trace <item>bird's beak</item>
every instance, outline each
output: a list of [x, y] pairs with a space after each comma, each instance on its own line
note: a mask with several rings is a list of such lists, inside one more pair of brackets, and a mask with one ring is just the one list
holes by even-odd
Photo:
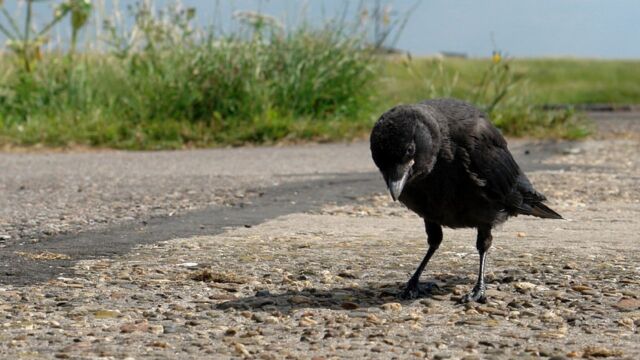
[[414, 161], [410, 159], [410, 161], [404, 164], [397, 166], [391, 175], [388, 179], [387, 184], [392, 197], [395, 202], [398, 199], [402, 192], [408, 178], [409, 178]]

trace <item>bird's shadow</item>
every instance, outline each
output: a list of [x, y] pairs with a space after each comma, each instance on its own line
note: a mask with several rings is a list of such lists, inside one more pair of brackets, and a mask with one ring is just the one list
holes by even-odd
[[452, 293], [456, 285], [469, 285], [469, 278], [449, 275], [438, 278], [435, 282], [439, 287], [431, 289], [424, 295], [413, 299], [403, 299], [400, 295], [407, 284], [403, 282], [385, 283], [371, 283], [361, 287], [343, 287], [327, 289], [308, 288], [298, 291], [289, 291], [277, 294], [273, 294], [267, 291], [258, 291], [255, 295], [228, 301], [219, 304], [215, 307], [220, 310], [233, 309], [247, 311], [277, 311], [283, 313], [289, 313], [298, 309], [307, 308], [317, 308], [335, 310], [353, 310], [379, 306], [386, 303], [395, 302], [405, 304], [424, 299], [429, 299], [435, 296], [440, 300], [447, 299], [456, 300], [456, 296]]

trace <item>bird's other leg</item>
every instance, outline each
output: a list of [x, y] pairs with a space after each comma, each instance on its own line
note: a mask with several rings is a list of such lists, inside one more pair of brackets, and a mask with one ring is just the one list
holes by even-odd
[[491, 226], [487, 226], [485, 227], [479, 227], [478, 230], [476, 246], [479, 253], [480, 262], [477, 282], [471, 292], [461, 299], [462, 302], [468, 302], [473, 301], [482, 303], [486, 302], [485, 292], [486, 286], [484, 280], [484, 273], [486, 254], [491, 246], [492, 242]]
[[[419, 279], [424, 269], [429, 261], [440, 245], [443, 238], [442, 227], [438, 224], [425, 221], [425, 225], [429, 247], [425, 256], [413, 275], [410, 279], [401, 295], [402, 298], [407, 299], [414, 299], [425, 293], [421, 291], [419, 284]], [[426, 292], [429, 292], [427, 288]]]

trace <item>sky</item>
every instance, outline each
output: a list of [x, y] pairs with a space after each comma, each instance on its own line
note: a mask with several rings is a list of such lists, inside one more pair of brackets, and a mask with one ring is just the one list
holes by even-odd
[[[398, 16], [409, 15], [407, 26], [400, 34], [395, 47], [416, 55], [431, 55], [443, 51], [464, 53], [474, 57], [489, 56], [494, 49], [515, 57], [556, 57], [560, 56], [623, 59], [640, 57], [640, 0], [379, 0], [384, 4], [388, 4]], [[182, 0], [183, 5], [197, 7], [197, 22], [204, 25], [214, 22], [225, 29], [233, 26], [232, 14], [239, 10], [258, 11], [278, 17], [290, 26], [304, 20], [313, 23], [321, 23], [327, 19], [346, 13], [347, 19], [357, 19], [359, 4], [371, 7], [377, 2], [373, 0], [210, 0]], [[50, 5], [44, 4], [37, 11], [38, 18], [45, 18], [51, 14]], [[16, 11], [16, 4], [21, 0], [4, 0], [10, 11]], [[135, 0], [119, 0], [119, 7], [124, 8]], [[155, 0], [156, 7], [160, 7], [172, 0]], [[107, 8], [113, 5], [115, 0], [96, 0], [107, 3]]]

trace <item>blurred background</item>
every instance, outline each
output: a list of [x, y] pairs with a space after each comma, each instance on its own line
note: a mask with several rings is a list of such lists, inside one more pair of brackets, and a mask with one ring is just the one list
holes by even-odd
[[496, 125], [507, 135], [577, 139], [587, 136], [594, 130], [580, 109], [621, 109], [640, 102], [640, 48], [633, 41], [640, 37], [637, 21], [640, 4], [631, 0], [601, 1], [590, 0], [532, 1], [483, 0], [479, 1], [409, 0], [350, 1], [342, 0], [276, 1], [258, 0], [212, 1], [56, 0], [0, 0], [0, 146], [89, 146], [134, 149], [157, 149], [290, 142], [347, 140], [365, 137], [378, 115], [393, 105], [452, 95], [473, 102], [488, 112]]

